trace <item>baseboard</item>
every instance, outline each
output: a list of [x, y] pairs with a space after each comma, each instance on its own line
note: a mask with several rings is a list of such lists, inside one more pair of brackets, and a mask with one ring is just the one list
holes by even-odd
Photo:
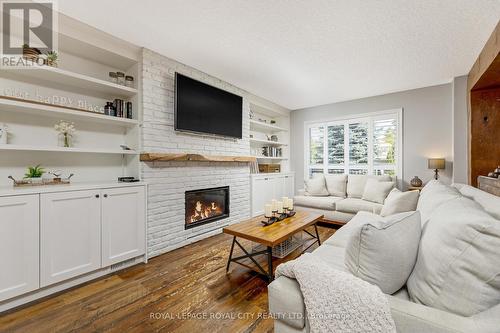
[[146, 255], [138, 257], [120, 263], [88, 273], [84, 275], [43, 288], [31, 292], [11, 299], [0, 302], [0, 313], [16, 308], [41, 299], [62, 291], [79, 285], [104, 276], [115, 273], [123, 269], [130, 267], [139, 263], [146, 263]]

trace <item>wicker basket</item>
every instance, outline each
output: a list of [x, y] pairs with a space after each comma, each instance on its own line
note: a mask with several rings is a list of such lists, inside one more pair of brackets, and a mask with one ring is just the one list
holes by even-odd
[[[294, 235], [278, 245], [273, 247], [272, 252], [273, 257], [279, 258], [281, 259], [285, 257], [291, 253], [304, 244], [304, 240], [301, 233], [297, 233], [299, 234]], [[256, 252], [266, 248], [260, 244], [253, 247], [253, 251]]]

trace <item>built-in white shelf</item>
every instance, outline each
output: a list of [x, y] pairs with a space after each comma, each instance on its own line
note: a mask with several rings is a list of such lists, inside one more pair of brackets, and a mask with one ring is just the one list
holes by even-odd
[[29, 78], [31, 83], [50, 82], [62, 86], [76, 88], [79, 90], [85, 90], [97, 93], [99, 95], [109, 95], [109, 97], [132, 97], [138, 93], [137, 89], [128, 87], [82, 74], [50, 66], [35, 66], [37, 67], [13, 69], [5, 69], [1, 71], [6, 75], [16, 75]]
[[287, 129], [274, 125], [254, 120], [250, 120], [250, 125], [252, 130], [254, 130], [266, 132], [284, 132], [288, 131]]
[[82, 120], [101, 123], [105, 123], [109, 125], [125, 127], [134, 127], [140, 123], [136, 120], [132, 119], [109, 116], [97, 113], [67, 109], [67, 108], [21, 101], [0, 98], [0, 111], [6, 111], [18, 113], [25, 113], [34, 115], [49, 116], [55, 118], [63, 118], [67, 120], [75, 121]]
[[260, 139], [250, 138], [250, 142], [253, 143], [258, 144], [262, 144], [270, 146], [287, 146], [288, 144], [283, 142], [266, 140]]
[[288, 158], [284, 157], [274, 157], [258, 156], [253, 156], [259, 160], [288, 160]]
[[19, 145], [9, 144], [2, 144], [0, 147], [0, 151], [20, 151], [43, 152], [52, 152], [75, 153], [81, 153], [104, 154], [110, 154], [133, 155], [138, 155], [138, 153], [134, 150], [112, 149], [87, 148], [73, 147], [69, 148], [65, 147], [49, 146]]

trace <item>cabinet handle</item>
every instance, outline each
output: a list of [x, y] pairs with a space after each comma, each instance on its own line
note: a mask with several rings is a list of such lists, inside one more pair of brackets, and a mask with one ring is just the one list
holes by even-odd
[[264, 178], [264, 180], [269, 180], [269, 178]]
[[95, 198], [99, 198], [100, 197], [98, 193], [97, 195], [96, 193]]
[[104, 198], [107, 198], [109, 196], [106, 194], [104, 194]]

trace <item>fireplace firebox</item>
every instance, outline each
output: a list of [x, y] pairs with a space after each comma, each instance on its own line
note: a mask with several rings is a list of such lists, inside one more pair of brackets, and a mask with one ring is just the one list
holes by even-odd
[[188, 191], [185, 192], [185, 229], [187, 229], [229, 217], [229, 186], [221, 187]]

